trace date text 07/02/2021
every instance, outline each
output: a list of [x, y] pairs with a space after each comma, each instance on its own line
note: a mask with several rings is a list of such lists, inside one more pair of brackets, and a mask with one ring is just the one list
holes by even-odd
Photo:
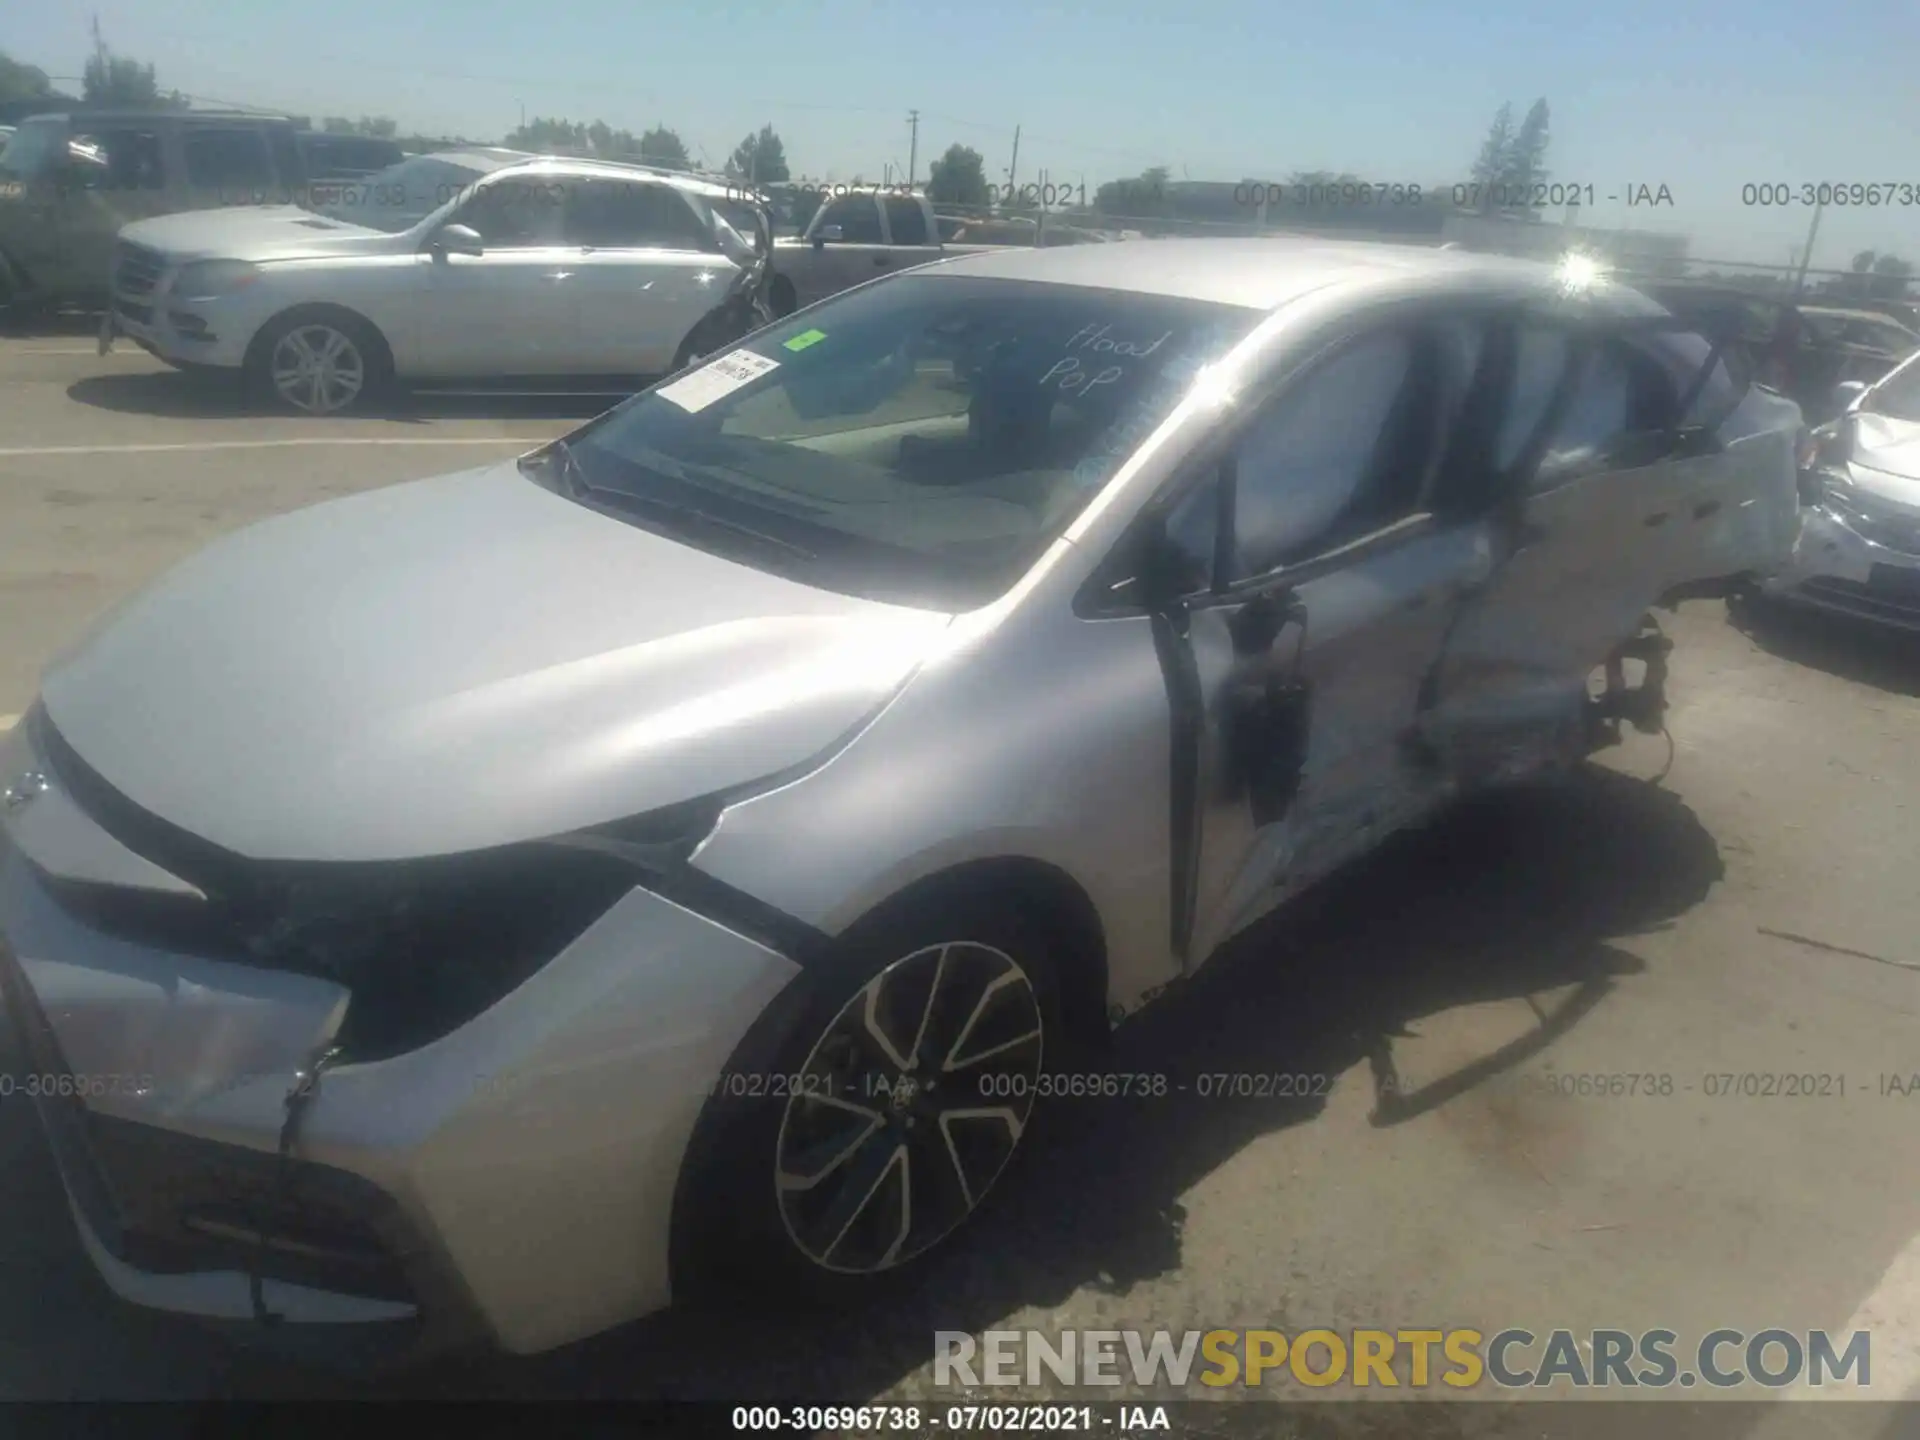
[[1590, 182], [1463, 182], [1445, 186], [1351, 180], [1296, 180], [1283, 182], [1242, 181], [1233, 188], [1236, 206], [1296, 209], [1434, 206], [1469, 212], [1576, 208], [1623, 200], [1628, 207], [1671, 207], [1675, 202], [1669, 185], [1637, 182], [1600, 186]]

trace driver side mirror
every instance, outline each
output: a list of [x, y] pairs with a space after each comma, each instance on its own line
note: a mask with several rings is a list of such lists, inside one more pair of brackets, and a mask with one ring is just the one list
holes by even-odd
[[455, 223], [442, 226], [430, 238], [428, 249], [439, 260], [453, 254], [476, 256], [484, 255], [484, 241], [480, 234], [469, 226]]
[[844, 231], [843, 226], [836, 224], [829, 224], [819, 227], [814, 234], [813, 244], [816, 249], [822, 248], [826, 243], [843, 241]]
[[1866, 393], [1869, 387], [1862, 381], [1845, 381], [1836, 385], [1832, 393], [1831, 402], [1836, 413], [1843, 414], [1849, 411]]

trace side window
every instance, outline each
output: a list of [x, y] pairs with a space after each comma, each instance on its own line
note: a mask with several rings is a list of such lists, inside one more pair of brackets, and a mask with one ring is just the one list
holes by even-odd
[[819, 222], [820, 226], [839, 225], [842, 229], [842, 241], [846, 243], [873, 244], [884, 243], [881, 231], [879, 210], [873, 195], [863, 193], [840, 197], [828, 205]]
[[1517, 338], [1513, 386], [1495, 439], [1493, 463], [1504, 474], [1518, 459], [1530, 439], [1535, 435], [1566, 372], [1572, 353], [1568, 337], [1562, 331], [1534, 326], [1522, 327]]
[[1583, 468], [1599, 460], [1608, 448], [1633, 430], [1633, 379], [1621, 347], [1608, 345], [1596, 350], [1591, 356], [1565, 410], [1553, 430], [1535, 478], [1536, 489], [1563, 478], [1570, 469]]
[[83, 185], [90, 189], [111, 190], [158, 190], [164, 188], [164, 173], [159, 135], [151, 130], [112, 129], [75, 137], [68, 148]]
[[[1411, 512], [1417, 500], [1428, 444], [1413, 441], [1415, 344], [1411, 334], [1388, 331], [1351, 344], [1286, 390], [1244, 436], [1237, 450], [1238, 483], [1234, 509], [1235, 553], [1233, 579], [1244, 578], [1354, 539]], [[1430, 431], [1418, 437], [1430, 443]]]
[[220, 128], [193, 126], [187, 129], [183, 138], [188, 183], [195, 189], [216, 190], [237, 195], [274, 190], [278, 182], [264, 135], [256, 128]]
[[614, 180], [588, 180], [570, 186], [565, 243], [595, 248], [655, 248], [711, 250], [714, 246], [691, 209], [676, 191], [662, 185]]
[[917, 199], [904, 196], [889, 196], [884, 202], [888, 227], [893, 245], [922, 246], [932, 243], [928, 235], [924, 209]]
[[[1725, 347], [1714, 362], [1712, 370], [1681, 424], [1688, 427], [1716, 428], [1739, 404], [1748, 389], [1744, 382], [1745, 364], [1734, 347]], [[1712, 349], [1712, 343], [1700, 334], [1680, 332], [1662, 335], [1648, 342], [1643, 352], [1663, 368], [1676, 402], [1694, 387]]]
[[535, 180], [512, 177], [482, 186], [452, 219], [477, 231], [488, 249], [533, 248], [560, 244], [562, 208], [567, 188], [559, 181]]

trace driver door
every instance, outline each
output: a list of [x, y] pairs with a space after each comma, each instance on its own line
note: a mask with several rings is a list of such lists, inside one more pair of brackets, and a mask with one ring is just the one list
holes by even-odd
[[539, 175], [513, 175], [483, 183], [445, 222], [470, 227], [481, 236], [485, 252], [477, 256], [426, 252], [419, 261], [423, 276], [412, 344], [420, 375], [435, 378], [553, 377], [580, 369], [573, 282], [581, 269], [581, 246], [567, 243], [563, 223], [568, 187], [578, 182]]
[[833, 199], [822, 212], [813, 233], [822, 235], [828, 226], [839, 226], [840, 238], [819, 242], [812, 265], [801, 267], [796, 279], [798, 305], [802, 307], [885, 273], [893, 266], [894, 257], [886, 243], [879, 197], [871, 192], [862, 190]]
[[1475, 529], [1444, 524], [1430, 509], [1439, 463], [1471, 385], [1479, 350], [1475, 328], [1421, 318], [1343, 338], [1255, 414], [1214, 476], [1179, 501], [1165, 522], [1171, 549], [1205, 583], [1155, 619], [1173, 703], [1175, 820], [1171, 846], [1177, 943], [1190, 967], [1283, 900], [1435, 802], [1435, 778], [1410, 744], [1423, 680], [1436, 661], [1461, 594], [1485, 572], [1485, 540]]

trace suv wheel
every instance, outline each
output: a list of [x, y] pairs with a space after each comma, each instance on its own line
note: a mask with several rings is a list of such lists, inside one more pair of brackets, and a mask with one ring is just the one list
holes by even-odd
[[363, 405], [386, 390], [392, 375], [391, 358], [383, 340], [371, 326], [353, 316], [335, 312], [294, 313], [272, 321], [255, 341], [249, 354], [247, 379], [256, 393], [280, 407], [312, 415], [335, 415]]

